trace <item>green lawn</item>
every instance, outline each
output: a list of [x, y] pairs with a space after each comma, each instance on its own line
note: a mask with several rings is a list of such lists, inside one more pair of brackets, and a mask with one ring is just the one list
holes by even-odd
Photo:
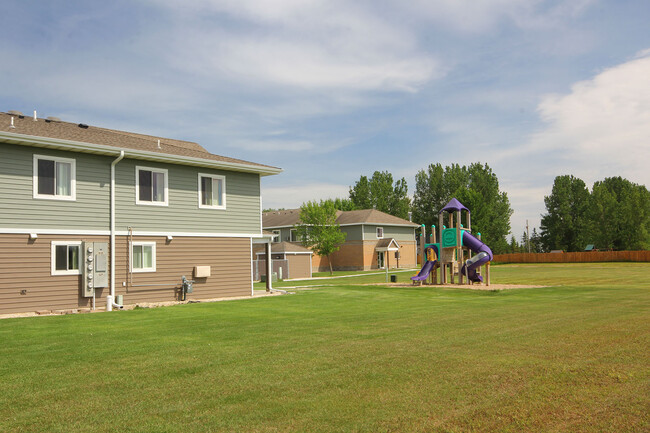
[[492, 267], [495, 283], [545, 284], [551, 287], [493, 292], [430, 287], [393, 288], [351, 285], [346, 278], [333, 285], [286, 296], [107, 313], [0, 320], [0, 431], [6, 432], [207, 432], [483, 432], [487, 431], [512, 432], [638, 432], [650, 430], [650, 297], [650, 264], [609, 263], [577, 265], [504, 265]]

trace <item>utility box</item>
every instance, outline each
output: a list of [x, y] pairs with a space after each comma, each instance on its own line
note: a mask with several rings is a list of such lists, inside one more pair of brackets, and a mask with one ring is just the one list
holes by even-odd
[[82, 297], [92, 297], [96, 288], [103, 288], [107, 287], [109, 283], [108, 268], [108, 242], [83, 242], [83, 260]]
[[210, 277], [211, 275], [211, 267], [209, 266], [195, 266], [194, 269], [194, 278], [203, 278]]

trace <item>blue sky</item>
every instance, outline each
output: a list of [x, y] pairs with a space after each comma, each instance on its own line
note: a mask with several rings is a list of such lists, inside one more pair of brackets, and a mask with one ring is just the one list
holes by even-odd
[[349, 187], [361, 176], [383, 169], [407, 180], [412, 195], [415, 174], [432, 163], [488, 163], [499, 177], [501, 189], [507, 192], [515, 212], [511, 220], [514, 234], [520, 236], [527, 220], [536, 228], [555, 175], [574, 174], [588, 183], [618, 174], [640, 184], [650, 185], [650, 1], [561, 0], [478, 0], [344, 1], [296, 0], [118, 0], [107, 1], [5, 1], [0, 19], [1, 110], [38, 111], [39, 116], [56, 116], [65, 120], [198, 142], [214, 153], [283, 167], [282, 175], [263, 178], [264, 207], [296, 207], [310, 199], [347, 196]]

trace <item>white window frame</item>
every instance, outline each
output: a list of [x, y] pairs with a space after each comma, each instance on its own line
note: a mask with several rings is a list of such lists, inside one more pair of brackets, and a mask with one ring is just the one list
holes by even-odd
[[[205, 173], [198, 173], [198, 207], [202, 209], [209, 209], [226, 210], [226, 177], [222, 175], [209, 174]], [[222, 195], [221, 197], [222, 205], [206, 205], [202, 204], [201, 178], [205, 177], [213, 179], [221, 180], [222, 184]]]
[[[384, 231], [383, 227], [376, 227], [376, 235], [377, 239], [383, 239], [384, 237]], [[381, 235], [380, 233], [381, 230]]]
[[289, 240], [291, 242], [299, 242], [297, 233], [297, 229], [290, 229], [290, 233]]
[[[137, 205], [160, 206], [168, 206], [169, 197], [168, 182], [168, 178], [169, 178], [167, 169], [151, 167], [141, 166], [135, 166], [135, 199]], [[164, 174], [164, 201], [146, 201], [140, 200], [139, 193], [139, 172], [142, 171], [149, 171]], [[153, 189], [152, 191], [152, 199], [153, 197]]]
[[273, 243], [278, 243], [282, 242], [281, 235], [281, 230], [272, 230], [272, 232], [275, 236], [276, 235], [272, 240]]
[[[82, 268], [83, 264], [82, 259], [83, 254], [82, 245], [82, 241], [51, 241], [51, 276], [60, 275], [78, 275], [82, 274]], [[77, 246], [79, 249], [79, 259], [78, 269], [74, 270], [56, 270], [56, 246]]]
[[[156, 242], [132, 241], [130, 249], [130, 261], [129, 265], [131, 273], [137, 273], [156, 272]], [[133, 248], [135, 246], [152, 246], [152, 267], [148, 268], [137, 268], [137, 269], [133, 267], [133, 257], [134, 259]]]
[[[72, 201], [76, 201], [76, 160], [71, 158], [66, 158], [47, 155], [33, 154], [33, 198], [38, 199]], [[51, 195], [49, 194], [39, 194], [38, 189], [38, 160], [48, 160], [56, 162], [68, 163], [71, 164], [70, 183], [71, 181], [70, 187], [71, 193], [69, 196], [59, 195], [56, 194], [56, 182], [55, 185], [55, 193]], [[56, 181], [56, 173], [55, 175], [55, 183]]]

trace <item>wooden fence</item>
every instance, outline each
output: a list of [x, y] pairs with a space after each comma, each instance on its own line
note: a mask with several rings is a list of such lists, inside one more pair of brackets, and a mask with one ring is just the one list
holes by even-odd
[[587, 262], [650, 262], [650, 251], [594, 251], [590, 252], [547, 253], [520, 253], [495, 255], [493, 262], [496, 263], [564, 263]]

